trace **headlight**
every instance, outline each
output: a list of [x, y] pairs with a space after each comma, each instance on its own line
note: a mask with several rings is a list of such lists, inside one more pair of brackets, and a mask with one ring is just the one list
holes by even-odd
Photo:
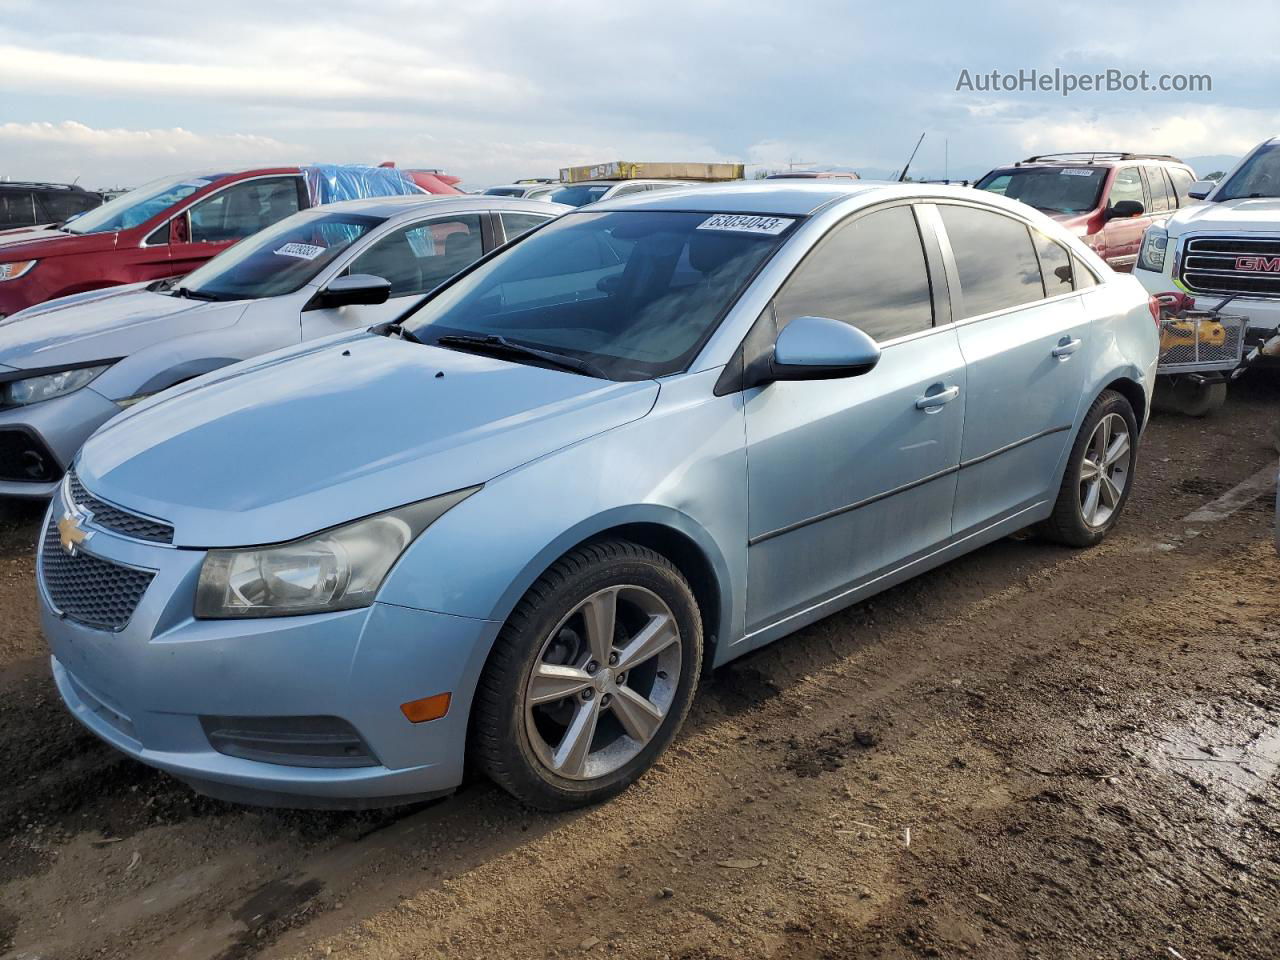
[[38, 262], [38, 260], [27, 260], [14, 262], [0, 263], [0, 282], [16, 279], [23, 276], [33, 268]]
[[0, 406], [4, 407], [29, 405], [73, 392], [87, 385], [109, 367], [110, 363], [87, 367], [82, 367], [0, 384]]
[[1153, 226], [1147, 229], [1143, 237], [1138, 263], [1139, 269], [1162, 273], [1165, 265], [1168, 240], [1167, 230]]
[[290, 543], [234, 550], [210, 550], [202, 565], [196, 592], [194, 616], [207, 619], [265, 617], [319, 613], [369, 606], [394, 563], [414, 539], [440, 516], [480, 488], [474, 487], [391, 510]]

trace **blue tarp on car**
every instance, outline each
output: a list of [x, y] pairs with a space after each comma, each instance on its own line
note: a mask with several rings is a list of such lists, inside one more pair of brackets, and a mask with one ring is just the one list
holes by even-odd
[[394, 168], [344, 164], [315, 164], [301, 167], [312, 206], [346, 200], [361, 199], [370, 197], [422, 194], [428, 192], [421, 188], [405, 173]]

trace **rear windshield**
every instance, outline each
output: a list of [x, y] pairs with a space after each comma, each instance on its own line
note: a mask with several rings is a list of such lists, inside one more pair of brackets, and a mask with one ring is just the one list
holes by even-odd
[[976, 187], [1020, 201], [1045, 212], [1068, 214], [1086, 213], [1097, 208], [1108, 167], [1062, 166], [1003, 169], [993, 171], [977, 182]]
[[77, 218], [65, 227], [68, 232], [79, 234], [114, 232], [131, 228], [143, 224], [208, 185], [211, 181], [198, 177], [171, 177], [154, 181], [124, 194]]
[[576, 185], [566, 186], [554, 191], [551, 195], [551, 201], [577, 207], [598, 201], [612, 188], [613, 184], [602, 184], [598, 185]]
[[1247, 198], [1271, 198], [1280, 197], [1280, 144], [1267, 144], [1256, 151], [1223, 185], [1213, 199], [1219, 201]]
[[673, 374], [686, 368], [757, 269], [777, 249], [796, 221], [791, 218], [657, 211], [570, 214], [526, 236], [442, 290], [405, 323], [420, 339], [431, 344], [444, 335], [500, 336], [517, 343], [588, 360], [612, 379], [639, 379]]
[[237, 244], [215, 257], [180, 281], [175, 290], [203, 299], [222, 300], [266, 298], [296, 292], [365, 234], [385, 221], [381, 218], [351, 214], [324, 212], [320, 209], [295, 214]]
[[492, 187], [484, 190], [484, 195], [510, 197], [522, 197], [524, 194], [524, 188], [518, 187]]

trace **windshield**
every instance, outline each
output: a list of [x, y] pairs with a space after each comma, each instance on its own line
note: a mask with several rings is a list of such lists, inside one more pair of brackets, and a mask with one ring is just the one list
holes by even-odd
[[1003, 195], [1049, 213], [1078, 214], [1090, 212], [1097, 207], [1108, 168], [1098, 167], [1069, 166], [1065, 167], [1040, 167], [992, 171], [976, 184], [977, 188]]
[[291, 216], [224, 251], [180, 281], [175, 289], [209, 299], [228, 300], [274, 297], [297, 291], [361, 237], [385, 220], [376, 217], [312, 210]]
[[554, 202], [566, 204], [572, 206], [579, 207], [599, 200], [612, 188], [613, 184], [601, 184], [597, 185], [578, 185], [566, 186], [554, 191], [549, 198]]
[[1216, 201], [1222, 201], [1246, 198], [1271, 198], [1280, 197], [1280, 144], [1267, 144], [1254, 152], [1226, 182], [1212, 198]]
[[609, 213], [570, 215], [539, 229], [442, 290], [405, 323], [412, 333], [428, 344], [450, 335], [501, 336], [513, 342], [589, 361], [612, 379], [640, 379], [668, 375], [685, 369], [755, 272], [780, 244], [795, 219], [681, 212], [622, 211]]
[[141, 225], [212, 182], [198, 177], [170, 177], [154, 181], [120, 196], [78, 217], [64, 228], [69, 232], [79, 234], [114, 232]]

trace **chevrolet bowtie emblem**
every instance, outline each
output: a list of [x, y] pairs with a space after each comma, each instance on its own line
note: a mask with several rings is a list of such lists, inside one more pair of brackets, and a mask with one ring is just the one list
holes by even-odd
[[67, 511], [62, 515], [57, 524], [61, 545], [64, 551], [70, 555], [75, 556], [79, 546], [83, 544], [90, 534], [80, 526], [80, 519], [77, 515]]

